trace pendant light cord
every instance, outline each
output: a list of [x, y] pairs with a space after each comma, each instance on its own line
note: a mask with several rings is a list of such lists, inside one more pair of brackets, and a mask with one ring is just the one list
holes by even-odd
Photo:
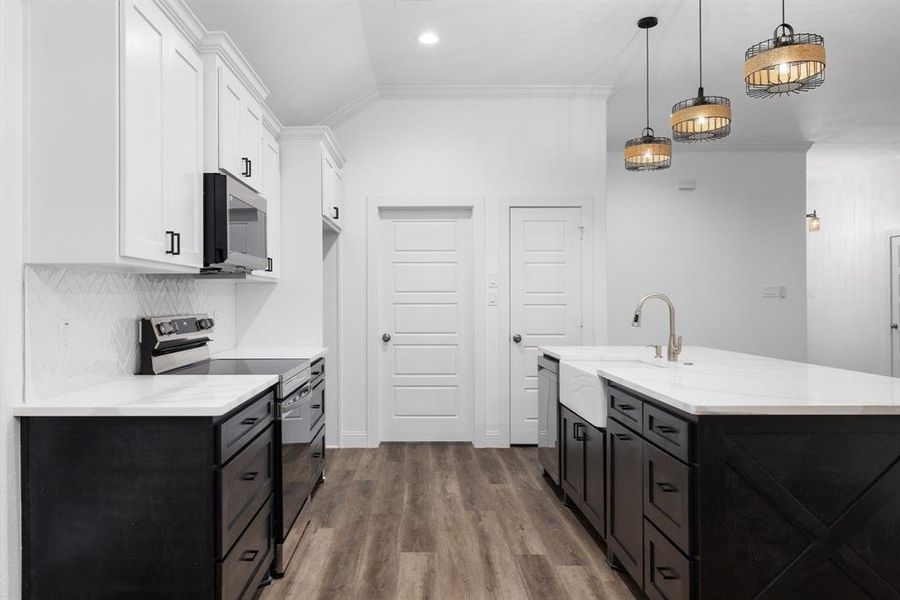
[[782, 23], [785, 23], [786, 21], [785, 10], [785, 0], [782, 0]]
[[703, 57], [702, 50], [703, 52], [702, 39], [702, 0], [698, 0], [698, 5], [699, 7], [698, 11], [699, 36], [699, 70], [700, 88], [703, 89]]
[[646, 50], [645, 54], [646, 58], [646, 87], [645, 85], [646, 93], [646, 126], [649, 130], [650, 126], [649, 115], [649, 44], [649, 28], [645, 30], [646, 34]]

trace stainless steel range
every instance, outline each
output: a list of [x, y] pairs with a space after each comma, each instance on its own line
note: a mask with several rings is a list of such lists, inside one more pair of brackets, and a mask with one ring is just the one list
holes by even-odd
[[140, 374], [160, 375], [278, 375], [274, 439], [276, 447], [273, 458], [275, 489], [274, 524], [276, 536], [276, 548], [273, 572], [281, 576], [297, 547], [308, 522], [300, 516], [318, 483], [324, 481], [325, 451], [324, 435], [325, 365], [322, 359], [312, 363], [303, 359], [211, 359], [209, 345], [216, 324], [208, 315], [200, 315], [145, 318], [140, 321]]

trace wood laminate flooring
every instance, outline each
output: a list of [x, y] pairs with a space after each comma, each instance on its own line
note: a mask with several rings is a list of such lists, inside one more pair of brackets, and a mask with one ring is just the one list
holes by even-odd
[[572, 511], [561, 503], [541, 474], [536, 448], [476, 449], [468, 444], [383, 444], [377, 449], [343, 449], [329, 451], [325, 482], [314, 497], [308, 517], [311, 522], [285, 577], [264, 590], [261, 599], [372, 599], [591, 598], [629, 600], [635, 598], [620, 576], [606, 566], [604, 552]]

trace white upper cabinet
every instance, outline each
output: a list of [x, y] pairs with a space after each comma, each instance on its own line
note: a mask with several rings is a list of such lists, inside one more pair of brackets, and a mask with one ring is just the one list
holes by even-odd
[[322, 153], [322, 192], [321, 196], [322, 204], [322, 216], [340, 228], [344, 217], [343, 210], [343, 176], [341, 170], [342, 163], [323, 144]]
[[260, 193], [266, 199], [267, 213], [267, 243], [269, 259], [269, 270], [254, 272], [253, 277], [258, 277], [267, 280], [276, 280], [280, 277], [281, 263], [281, 222], [280, 199], [280, 150], [278, 142], [274, 136], [267, 128], [263, 126], [261, 138], [261, 168], [259, 174], [261, 185]]
[[207, 79], [207, 124], [206, 141], [207, 147], [217, 149], [215, 153], [207, 153], [207, 171], [223, 170], [258, 192], [261, 192], [262, 120], [262, 106], [227, 65], [217, 56], [211, 55], [206, 59]]
[[175, 25], [165, 3], [145, 0], [124, 0], [118, 3], [53, 2], [28, 4], [28, 134], [29, 172], [27, 261], [34, 263], [109, 265], [135, 270], [166, 272], [192, 272], [202, 266], [202, 213], [203, 69], [198, 52]]

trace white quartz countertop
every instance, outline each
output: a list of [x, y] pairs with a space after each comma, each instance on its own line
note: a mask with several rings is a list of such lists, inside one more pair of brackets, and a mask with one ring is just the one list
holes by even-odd
[[158, 417], [162, 416], [179, 417], [217, 417], [225, 414], [278, 383], [278, 375], [174, 375], [168, 376], [136, 375], [124, 379], [98, 385], [38, 401], [30, 402], [14, 407], [13, 414], [18, 417]]
[[324, 356], [328, 353], [328, 349], [324, 347], [274, 347], [259, 346], [255, 347], [241, 347], [230, 350], [219, 352], [213, 355], [212, 358], [217, 359], [305, 359], [312, 361]]
[[702, 347], [685, 347], [678, 364], [652, 358], [652, 349], [640, 347], [549, 347], [538, 349], [542, 353], [575, 363], [579, 369], [594, 369], [598, 376], [688, 413], [698, 415], [728, 414], [733, 415], [840, 415], [867, 414], [900, 415], [900, 379], [884, 376]]

